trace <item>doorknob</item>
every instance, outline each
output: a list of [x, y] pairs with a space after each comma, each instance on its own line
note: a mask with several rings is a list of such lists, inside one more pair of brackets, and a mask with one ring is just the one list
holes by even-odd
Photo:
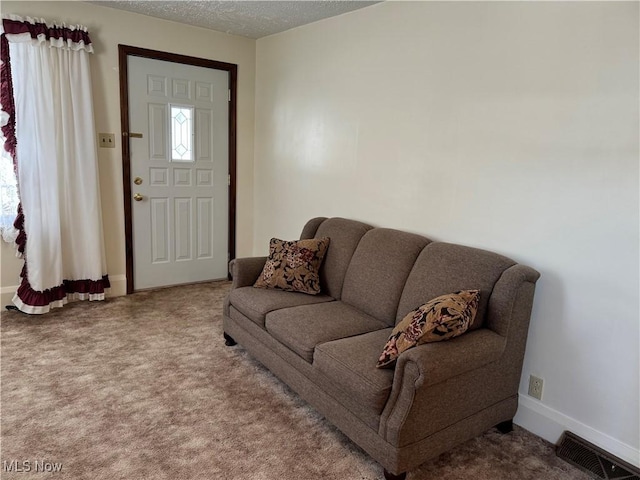
[[139, 201], [143, 200], [144, 196], [139, 193], [135, 193], [133, 197], [135, 201]]

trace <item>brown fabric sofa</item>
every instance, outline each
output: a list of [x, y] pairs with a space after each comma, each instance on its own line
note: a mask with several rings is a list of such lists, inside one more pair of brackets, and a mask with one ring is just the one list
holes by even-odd
[[[409, 470], [494, 426], [509, 432], [518, 405], [518, 389], [535, 286], [540, 273], [501, 255], [465, 246], [432, 241], [420, 235], [372, 226], [343, 218], [314, 218], [305, 225], [300, 238], [330, 237], [330, 245], [321, 268], [322, 293], [317, 296], [252, 287], [261, 272], [267, 257], [234, 259], [230, 264], [233, 285], [224, 306], [224, 330], [228, 345], [238, 343], [383, 466], [386, 478], [401, 478]], [[435, 297], [465, 289], [480, 289], [480, 302], [476, 319], [468, 332], [448, 341], [420, 345], [401, 354], [394, 369], [376, 369], [376, 362], [394, 325], [412, 310]]]

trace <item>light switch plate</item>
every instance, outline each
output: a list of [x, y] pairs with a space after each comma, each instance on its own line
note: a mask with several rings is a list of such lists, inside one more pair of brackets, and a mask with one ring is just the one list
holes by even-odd
[[115, 135], [112, 133], [99, 133], [99, 146], [102, 148], [115, 148]]

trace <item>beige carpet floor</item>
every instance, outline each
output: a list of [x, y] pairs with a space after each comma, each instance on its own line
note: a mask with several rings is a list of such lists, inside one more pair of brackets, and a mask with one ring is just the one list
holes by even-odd
[[[74, 480], [127, 479], [207, 480], [228, 479], [382, 479], [382, 468], [247, 354], [240, 346], [225, 347], [222, 340], [221, 305], [230, 283], [218, 282], [134, 294], [101, 302], [76, 302], [44, 316], [28, 316], [14, 312], [1, 313], [1, 454], [3, 479], [70, 479]], [[555, 457], [552, 445], [518, 427], [512, 434], [502, 435], [492, 430], [425, 464], [408, 475], [409, 480], [427, 479], [532, 480], [589, 479], [586, 475]]]

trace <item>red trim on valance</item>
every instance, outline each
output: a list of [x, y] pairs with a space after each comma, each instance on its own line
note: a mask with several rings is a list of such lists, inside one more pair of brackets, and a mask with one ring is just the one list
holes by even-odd
[[0, 101], [2, 108], [9, 116], [7, 124], [2, 127], [2, 132], [5, 138], [4, 148], [12, 157], [14, 164], [14, 170], [16, 165], [15, 156], [17, 142], [15, 134], [15, 108], [13, 92], [13, 88], [9, 50], [9, 44], [4, 33], [0, 36], [2, 65], [0, 68]]
[[[15, 133], [15, 107], [13, 91], [13, 84], [11, 72], [11, 66], [8, 41], [4, 33], [0, 37], [0, 43], [1, 47], [0, 58], [2, 64], [0, 67], [0, 102], [2, 109], [9, 117], [6, 125], [1, 127], [2, 133], [5, 139], [4, 144], [4, 148], [12, 158], [15, 175], [18, 177], [18, 170], [16, 158], [16, 153], [17, 141]], [[23, 255], [26, 243], [26, 234], [24, 230], [24, 216], [22, 212], [22, 206], [19, 202], [17, 215], [13, 225], [19, 232], [16, 242], [16, 246], [20, 255]]]
[[110, 283], [108, 275], [104, 275], [101, 280], [94, 281], [90, 280], [64, 280], [64, 289], [67, 294], [73, 294], [75, 293], [92, 295], [97, 294], [103, 294], [106, 288], [110, 288]]
[[[20, 276], [22, 279], [21, 283], [16, 292], [16, 297], [24, 304], [19, 308], [25, 312], [24, 306], [28, 307], [32, 307], [36, 310], [44, 308], [44, 310], [36, 313], [43, 313], [48, 310], [49, 306], [66, 299], [68, 295], [78, 294], [82, 297], [89, 298], [96, 295], [103, 296], [106, 289], [111, 287], [108, 275], [104, 275], [100, 280], [63, 280], [63, 284], [43, 291], [37, 291], [32, 288], [28, 279], [28, 273], [26, 256]], [[14, 223], [14, 227], [18, 229], [20, 232], [16, 241], [18, 251], [24, 255], [26, 246], [26, 234], [23, 227], [24, 223], [24, 216], [21, 204], [19, 206], [19, 214]]]
[[24, 216], [22, 208], [22, 204], [21, 201], [18, 205], [18, 213], [16, 218], [13, 224], [14, 228], [19, 232], [17, 237], [15, 241], [17, 250], [22, 257], [25, 251], [27, 239], [26, 233], [24, 229]]
[[103, 276], [101, 280], [64, 280], [62, 285], [43, 291], [36, 291], [30, 286], [26, 274], [26, 261], [22, 273], [22, 282], [17, 291], [16, 294], [24, 304], [34, 307], [45, 307], [53, 303], [64, 300], [69, 295], [75, 294], [88, 295], [99, 295], [104, 294], [106, 288], [110, 288], [110, 283], [108, 275]]
[[[40, 292], [33, 290], [28, 281], [26, 276], [23, 275], [22, 282], [15, 294], [21, 299], [24, 304], [35, 307], [40, 307], [47, 306], [55, 302], [60, 301], [66, 298], [66, 293], [63, 286], [60, 286]], [[25, 270], [23, 267], [23, 274]]]
[[3, 19], [3, 26], [6, 34], [20, 34], [29, 33], [32, 39], [38, 39], [39, 36], [44, 36], [47, 40], [54, 39], [58, 40], [61, 39], [66, 43], [70, 42], [87, 45], [91, 45], [91, 40], [87, 32], [80, 28], [71, 28], [64, 26], [57, 26], [59, 25], [49, 26], [44, 23], [32, 23], [24, 21], [20, 21], [9, 19]]

